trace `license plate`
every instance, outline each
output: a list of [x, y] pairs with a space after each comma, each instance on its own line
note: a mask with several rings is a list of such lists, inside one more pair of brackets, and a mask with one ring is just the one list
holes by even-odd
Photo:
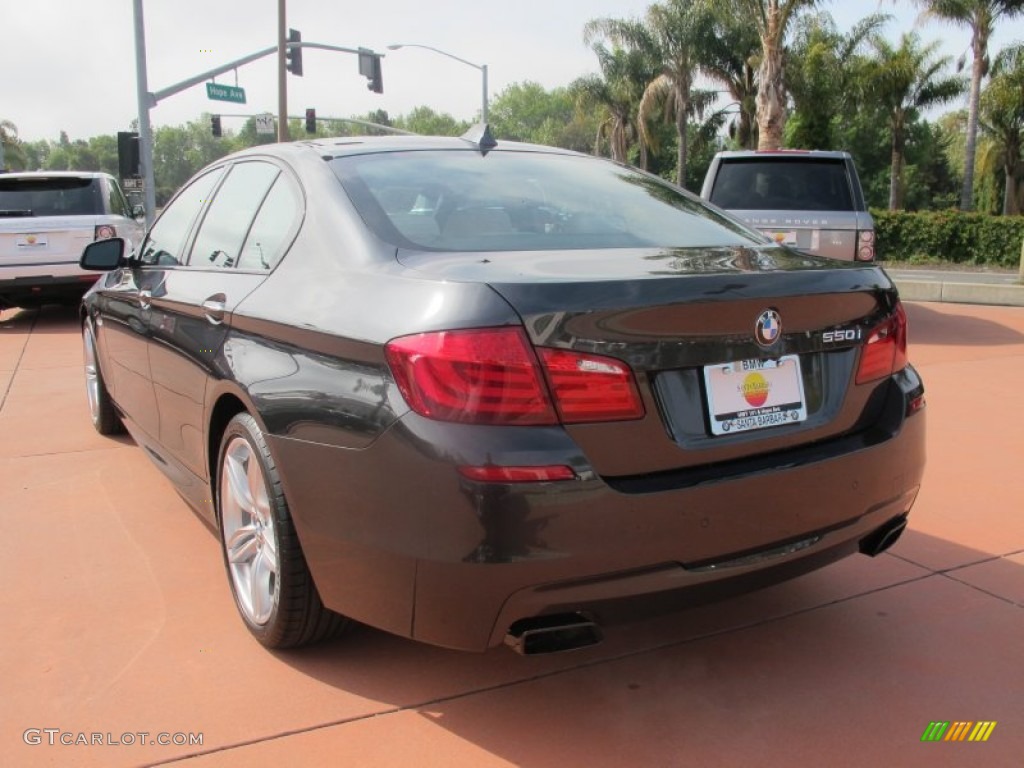
[[795, 355], [787, 355], [775, 360], [746, 360], [704, 367], [708, 411], [712, 434], [725, 435], [806, 421], [807, 415], [799, 357]]
[[46, 247], [48, 243], [46, 235], [38, 234], [26, 234], [17, 236], [16, 244], [18, 248], [42, 248]]
[[794, 230], [785, 231], [765, 230], [764, 233], [765, 234], [776, 242], [785, 245], [797, 245], [797, 232]]

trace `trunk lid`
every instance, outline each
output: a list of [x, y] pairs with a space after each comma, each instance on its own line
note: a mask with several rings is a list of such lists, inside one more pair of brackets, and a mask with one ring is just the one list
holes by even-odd
[[[824, 440], [850, 432], [869, 415], [873, 385], [853, 385], [859, 348], [871, 329], [887, 315], [897, 298], [892, 283], [880, 268], [834, 262], [767, 245], [763, 248], [661, 249], [453, 254], [399, 253], [401, 263], [435, 279], [487, 283], [517, 311], [534, 345], [569, 349], [621, 359], [633, 369], [646, 411], [642, 420], [566, 426], [599, 474], [609, 477], [633, 476], [735, 460]], [[705, 367], [744, 361], [776, 361], [788, 356], [798, 359], [807, 419], [803, 421], [730, 434], [713, 435]], [[778, 339], [767, 350], [755, 340], [755, 325], [766, 310], [778, 312], [782, 326]]]

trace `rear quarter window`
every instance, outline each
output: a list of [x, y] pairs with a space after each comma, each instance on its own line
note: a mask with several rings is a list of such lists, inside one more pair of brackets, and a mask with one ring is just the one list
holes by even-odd
[[722, 160], [710, 196], [711, 203], [728, 210], [847, 211], [855, 210], [845, 162], [841, 159], [750, 158], [752, 159]]

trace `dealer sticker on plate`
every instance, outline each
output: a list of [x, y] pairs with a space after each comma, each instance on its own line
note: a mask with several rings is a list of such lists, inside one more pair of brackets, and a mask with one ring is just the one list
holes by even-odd
[[794, 424], [806, 420], [807, 416], [799, 356], [790, 355], [774, 360], [747, 360], [704, 367], [704, 372], [711, 428], [714, 435], [724, 435], [787, 424]]

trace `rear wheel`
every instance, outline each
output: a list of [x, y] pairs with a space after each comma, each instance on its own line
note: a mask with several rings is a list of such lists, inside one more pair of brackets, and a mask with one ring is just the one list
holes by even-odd
[[94, 332], [90, 321], [86, 320], [83, 327], [84, 367], [87, 396], [92, 422], [98, 433], [102, 435], [112, 435], [123, 432], [123, 426], [119, 416], [107, 392], [99, 365]]
[[324, 607], [311, 576], [292, 523], [275, 464], [259, 426], [249, 413], [240, 413], [230, 421], [222, 439], [218, 462], [217, 508], [224, 558], [235, 603], [249, 631], [265, 646], [272, 648], [296, 647], [316, 642], [338, 633], [348, 620]]

